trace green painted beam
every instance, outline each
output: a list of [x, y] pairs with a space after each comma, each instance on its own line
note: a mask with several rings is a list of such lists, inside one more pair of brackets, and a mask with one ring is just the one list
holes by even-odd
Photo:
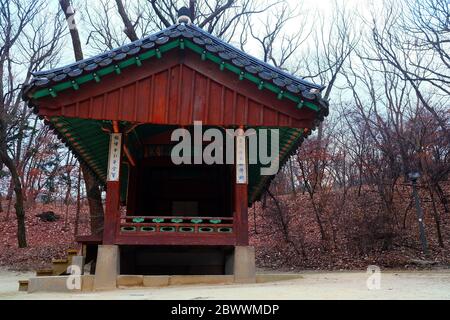
[[[256, 84], [259, 90], [266, 89], [276, 94], [278, 98], [287, 98], [296, 103], [307, 107], [316, 112], [318, 112], [320, 109], [317, 105], [308, 101], [303, 101], [303, 99], [289, 92], [285, 92], [276, 85], [264, 81], [258, 77], [239, 68], [230, 63], [224, 61], [219, 57], [203, 49], [189, 40], [177, 39], [161, 46], [157, 49], [151, 50], [141, 54], [136, 57], [125, 60], [117, 64], [100, 69], [92, 73], [81, 76], [71, 81], [60, 83], [49, 89], [44, 89], [36, 91], [33, 95], [33, 99], [39, 99], [48, 96], [56, 97], [58, 92], [70, 89], [78, 90], [80, 85], [93, 81], [100, 82], [101, 77], [114, 73], [121, 74], [121, 70], [134, 65], [141, 66], [143, 61], [147, 60], [153, 57], [162, 58], [162, 54], [175, 48], [187, 48], [201, 55], [202, 60], [209, 60], [220, 65], [221, 70], [228, 70], [238, 75], [240, 80], [246, 79]], [[73, 84], [75, 80], [76, 85]]]
[[[59, 117], [51, 117], [50, 120], [58, 131], [63, 135], [75, 151], [80, 155], [103, 182], [105, 182], [107, 169], [107, 160], [109, 144], [109, 136], [101, 129], [105, 121], [83, 119]], [[280, 140], [280, 165], [290, 153], [294, 144], [298, 141], [302, 134], [302, 129], [284, 128], [279, 128]], [[265, 183], [269, 177], [261, 176], [260, 173], [261, 164], [249, 165], [249, 198], [251, 202], [258, 197]], [[139, 128], [134, 132], [141, 137], [160, 133], [159, 126], [148, 125]], [[268, 127], [256, 127], [255, 129], [271, 129]], [[298, 136], [293, 138], [293, 134]]]

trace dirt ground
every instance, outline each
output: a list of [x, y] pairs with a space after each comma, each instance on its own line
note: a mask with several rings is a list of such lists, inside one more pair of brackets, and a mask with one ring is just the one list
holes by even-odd
[[32, 276], [32, 274], [7, 271], [0, 271], [0, 299], [89, 299], [123, 299], [128, 300], [143, 299], [156, 300], [160, 299], [183, 300], [216, 299], [220, 300], [237, 299], [255, 299], [259, 300], [270, 299], [418, 299], [450, 299], [450, 270], [441, 271], [423, 271], [419, 272], [393, 271], [381, 272], [380, 289], [369, 290], [366, 283], [368, 276], [365, 272], [307, 272], [301, 273], [302, 278], [297, 280], [290, 280], [270, 283], [247, 285], [205, 285], [152, 288], [121, 289], [114, 291], [77, 294], [63, 293], [41, 293], [29, 294], [17, 291], [18, 286], [17, 281]]

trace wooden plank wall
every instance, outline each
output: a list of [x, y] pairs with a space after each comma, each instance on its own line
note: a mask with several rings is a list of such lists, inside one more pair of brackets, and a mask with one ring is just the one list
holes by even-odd
[[239, 81], [235, 75], [228, 71], [221, 72], [215, 63], [202, 61], [197, 56], [190, 54], [181, 60], [173, 55], [159, 61], [158, 65], [144, 65], [140, 68], [132, 67], [121, 75], [110, 75], [97, 84], [92, 84], [87, 88], [82, 87], [77, 91], [69, 90], [55, 98], [46, 98], [40, 101], [40, 114], [47, 116], [60, 116], [104, 120], [119, 120], [143, 123], [185, 125], [190, 125], [195, 121], [202, 121], [206, 125], [220, 125], [277, 126], [284, 127], [307, 128], [311, 126], [314, 112], [306, 108], [298, 110], [293, 102], [287, 99], [279, 100], [274, 93], [264, 90], [260, 90], [252, 83], [246, 80]]

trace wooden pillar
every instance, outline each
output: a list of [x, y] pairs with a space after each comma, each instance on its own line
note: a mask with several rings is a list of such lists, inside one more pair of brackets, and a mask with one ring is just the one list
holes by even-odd
[[247, 246], [249, 242], [248, 231], [248, 161], [246, 137], [242, 128], [236, 138], [235, 148], [236, 162], [235, 168], [234, 191], [234, 227], [236, 235], [236, 245], [241, 246]]
[[122, 137], [121, 133], [112, 133], [110, 139], [108, 163], [107, 185], [104, 222], [103, 241], [104, 246], [114, 244], [120, 216], [120, 173], [121, 159]]

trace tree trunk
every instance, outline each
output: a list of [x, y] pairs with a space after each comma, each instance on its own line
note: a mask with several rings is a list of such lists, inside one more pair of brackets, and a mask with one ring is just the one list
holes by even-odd
[[9, 221], [11, 208], [12, 200], [13, 196], [12, 196], [14, 191], [13, 188], [13, 183], [11, 178], [11, 180], [8, 189], [7, 195], [6, 196], [7, 204], [6, 221]]
[[81, 45], [80, 37], [78, 32], [76, 22], [74, 17], [75, 13], [70, 3], [70, 0], [60, 0], [60, 5], [63, 12], [66, 18], [71, 37], [73, 48], [74, 53], [76, 61], [83, 60], [83, 53]]
[[282, 210], [279, 202], [277, 198], [272, 194], [268, 188], [267, 187], [266, 192], [274, 202], [279, 218], [280, 223], [282, 228], [282, 231], [285, 241], [292, 246], [297, 254], [297, 255], [301, 255], [304, 259], [308, 259], [307, 258], [303, 243], [301, 241], [301, 246], [300, 251], [297, 247], [296, 243], [292, 240], [290, 239], [289, 234], [289, 229], [288, 224], [284, 219]]
[[321, 236], [321, 240], [324, 242], [327, 242], [328, 240], [327, 234], [324, 227], [324, 224], [321, 217], [321, 210], [318, 208], [314, 199], [314, 195], [310, 195], [311, 202], [313, 207], [314, 214], [320, 231]]
[[196, 2], [195, 0], [190, 0], [189, 3], [189, 8], [191, 16], [191, 18], [190, 16], [192, 22], [193, 22], [195, 18]]
[[[72, 170], [67, 169], [67, 177], [68, 179], [67, 184], [67, 188], [63, 204], [65, 205], [65, 218], [64, 229], [62, 230], [68, 230], [69, 211], [70, 199], [71, 188], [72, 188], [70, 172]], [[69, 162], [69, 161], [68, 159], [67, 163], [66, 168]]]
[[138, 39], [135, 29], [128, 16], [128, 15], [125, 10], [122, 0], [116, 0], [117, 8], [118, 6], [118, 11], [120, 15], [125, 26], [125, 28], [124, 32], [131, 41], [137, 41]]
[[289, 171], [291, 187], [292, 193], [295, 198], [296, 194], [296, 189], [294, 177], [294, 172], [293, 167], [292, 158], [289, 158]]
[[448, 200], [445, 194], [439, 184], [440, 183], [436, 183], [434, 188], [436, 192], [437, 193], [441, 203], [443, 205], [445, 213], [449, 213], [450, 211], [448, 203]]
[[[87, 168], [84, 164], [80, 164], [80, 165], [85, 183], [91, 220], [91, 233], [98, 233], [102, 231], [103, 227], [103, 214], [104, 214], [99, 183], [92, 177]], [[79, 34], [74, 17], [73, 18], [74, 13], [73, 10], [68, 10], [70, 6], [70, 0], [60, 0], [61, 9], [62, 9], [66, 17], [72, 41], [75, 58], [78, 61], [83, 59], [83, 53]]]
[[21, 182], [15, 164], [3, 150], [0, 150], [0, 156], [2, 161], [6, 166], [10, 172], [12, 178], [13, 188], [15, 195], [16, 199], [15, 204], [15, 208], [17, 220], [17, 236], [19, 248], [23, 248], [27, 247], [26, 235], [25, 218], [24, 204], [24, 200]]
[[76, 208], [75, 227], [74, 232], [74, 234], [75, 238], [78, 234], [79, 226], [79, 219], [81, 208], [81, 168], [79, 168], [78, 176], [77, 181], [77, 191]]
[[[0, 193], [0, 213], [3, 213], [4, 209], [3, 211], [2, 199], [3, 197], [1, 191]], [[3, 169], [3, 164], [0, 159], [0, 171], [4, 170]]]
[[444, 246], [441, 229], [440, 223], [440, 219], [439, 214], [437, 210], [436, 203], [434, 197], [433, 191], [430, 185], [429, 187], [429, 192], [432, 203], [433, 212], [433, 216], [435, 221], [437, 234], [439, 246], [443, 248]]
[[100, 190], [97, 182], [92, 176], [87, 169], [86, 165], [81, 165], [83, 176], [85, 181], [86, 191], [90, 212], [90, 225], [92, 234], [97, 234], [103, 232], [103, 219], [104, 213]]

